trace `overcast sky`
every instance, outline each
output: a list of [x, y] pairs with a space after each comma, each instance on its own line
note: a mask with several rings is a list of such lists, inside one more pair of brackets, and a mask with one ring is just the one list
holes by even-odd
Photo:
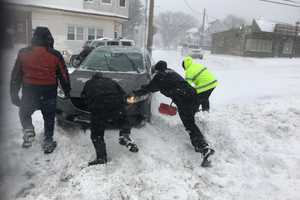
[[167, 10], [188, 12], [199, 18], [200, 14], [192, 11], [185, 3], [185, 1], [196, 11], [202, 12], [205, 7], [209, 16], [208, 20], [211, 21], [217, 18], [221, 19], [229, 14], [233, 14], [244, 18], [250, 22], [254, 18], [262, 17], [266, 19], [273, 20], [281, 22], [294, 23], [298, 20], [300, 20], [300, 7], [298, 8], [291, 7], [272, 4], [264, 2], [258, 0], [155, 0], [155, 9], [156, 14]]

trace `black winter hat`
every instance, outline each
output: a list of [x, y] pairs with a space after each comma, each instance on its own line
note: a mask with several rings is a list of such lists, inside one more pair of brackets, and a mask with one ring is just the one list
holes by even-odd
[[165, 71], [167, 68], [167, 62], [161, 60], [157, 62], [155, 66], [155, 70], [160, 71]]
[[34, 35], [33, 33], [32, 44], [34, 46], [43, 46], [53, 48], [54, 42], [54, 40], [49, 29], [46, 27], [37, 27], [35, 30]]

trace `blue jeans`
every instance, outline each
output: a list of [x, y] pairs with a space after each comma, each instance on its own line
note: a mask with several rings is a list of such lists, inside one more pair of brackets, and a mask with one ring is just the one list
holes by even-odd
[[24, 86], [22, 89], [22, 96], [19, 114], [20, 119], [23, 129], [34, 129], [32, 122], [32, 115], [36, 110], [40, 110], [43, 116], [44, 122], [44, 134], [46, 140], [52, 140], [54, 133], [55, 120], [56, 106], [56, 95], [57, 97], [56, 87], [52, 86], [51, 87], [37, 86]]

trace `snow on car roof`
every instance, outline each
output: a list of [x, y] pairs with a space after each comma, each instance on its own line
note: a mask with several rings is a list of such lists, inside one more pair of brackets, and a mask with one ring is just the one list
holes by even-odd
[[95, 48], [98, 50], [103, 50], [117, 53], [120, 52], [127, 52], [142, 53], [144, 50], [143, 49], [131, 46], [102, 46]]
[[79, 13], [96, 15], [105, 16], [116, 17], [121, 18], [128, 19], [128, 16], [121, 15], [109, 12], [104, 12], [91, 9], [87, 9], [83, 8], [83, 4], [82, 0], [72, 0], [72, 2], [64, 0], [50, 0], [52, 1], [46, 0], [5, 0], [6, 3], [16, 4], [20, 5], [38, 7], [44, 8], [61, 10], [73, 12], [77, 12]]

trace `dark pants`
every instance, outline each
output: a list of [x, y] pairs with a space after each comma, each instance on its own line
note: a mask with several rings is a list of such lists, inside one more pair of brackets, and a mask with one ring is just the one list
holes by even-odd
[[119, 135], [121, 136], [130, 135], [131, 129], [131, 127], [129, 123], [128, 118], [124, 109], [125, 108], [121, 108], [121, 109], [97, 110], [92, 111], [91, 114], [91, 139], [95, 148], [96, 152], [98, 158], [106, 159], [106, 147], [104, 139], [104, 134], [105, 130], [108, 126], [112, 124], [120, 129]]
[[209, 145], [207, 143], [205, 139], [205, 138], [198, 127], [195, 122], [195, 114], [198, 109], [198, 105], [199, 106], [196, 102], [196, 100], [189, 100], [187, 101], [179, 103], [176, 103], [178, 110], [179, 115], [183, 124], [185, 128], [189, 134], [191, 142], [194, 147], [198, 147], [201, 149]]
[[23, 129], [34, 129], [32, 122], [32, 114], [37, 110], [41, 110], [43, 117], [44, 121], [44, 125], [45, 139], [48, 140], [52, 140], [54, 132], [55, 121], [56, 103], [56, 86], [36, 86], [24, 85], [22, 89], [22, 96], [19, 114], [20, 119]]
[[198, 109], [201, 104], [202, 111], [209, 111], [210, 107], [209, 98], [212, 92], [215, 88], [208, 90], [199, 94], [198, 95], [197, 104], [198, 102]]

